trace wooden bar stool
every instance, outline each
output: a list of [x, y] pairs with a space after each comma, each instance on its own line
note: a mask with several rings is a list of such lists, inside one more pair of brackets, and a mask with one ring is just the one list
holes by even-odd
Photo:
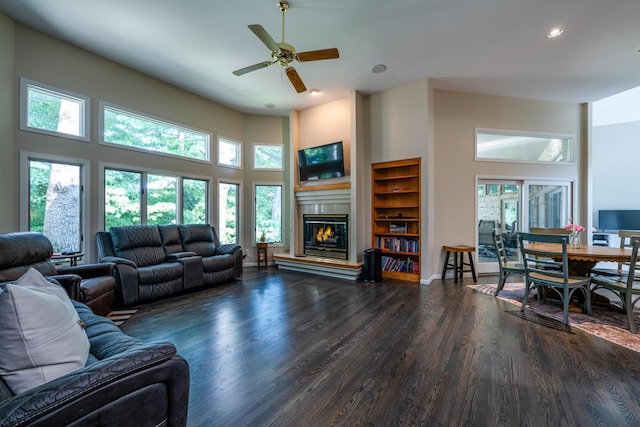
[[[472, 252], [475, 252], [475, 246], [458, 245], [456, 246], [443, 246], [443, 251], [446, 251], [445, 259], [442, 274], [442, 279], [446, 278], [446, 272], [449, 268], [453, 268], [454, 272], [454, 283], [458, 283], [458, 277], [462, 280], [464, 272], [471, 272], [474, 282], [477, 282], [476, 274], [472, 257]], [[452, 252], [453, 254], [453, 264], [449, 264], [449, 257]], [[464, 262], [464, 253], [467, 253], [469, 262], [467, 263]], [[464, 266], [469, 266], [470, 269], [464, 271]]]

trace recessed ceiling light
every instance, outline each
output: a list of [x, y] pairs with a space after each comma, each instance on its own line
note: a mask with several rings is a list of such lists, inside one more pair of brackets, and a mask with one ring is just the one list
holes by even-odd
[[564, 30], [563, 28], [554, 28], [547, 34], [547, 38], [555, 38], [563, 34]]
[[380, 64], [376, 64], [378, 65], [374, 65], [371, 69], [371, 72], [377, 74], [385, 72], [387, 68], [386, 65]]
[[320, 90], [318, 89], [311, 89], [310, 92], [311, 95], [316, 95], [316, 96], [320, 94]]
[[271, 109], [275, 108], [276, 106], [276, 105], [272, 103], [269, 103], [265, 104], [265, 107]]

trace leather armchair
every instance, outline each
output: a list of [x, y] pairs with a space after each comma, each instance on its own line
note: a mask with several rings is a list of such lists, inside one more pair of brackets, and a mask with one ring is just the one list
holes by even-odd
[[15, 232], [0, 234], [0, 282], [16, 280], [32, 267], [39, 271], [45, 276], [53, 277], [65, 288], [72, 299], [85, 303], [97, 314], [105, 316], [113, 309], [115, 287], [116, 283], [113, 274], [114, 264], [87, 264], [70, 267], [58, 267], [51, 263], [50, 258], [53, 253], [53, 247], [47, 237], [40, 233], [32, 232]]

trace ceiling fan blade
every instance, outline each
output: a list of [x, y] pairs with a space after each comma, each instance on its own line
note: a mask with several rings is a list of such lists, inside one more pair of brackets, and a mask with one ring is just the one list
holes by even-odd
[[337, 48], [330, 48], [326, 49], [311, 51], [301, 52], [296, 54], [296, 59], [301, 62], [310, 61], [330, 59], [334, 59], [339, 58], [339, 52]]
[[280, 48], [274, 40], [262, 26], [258, 24], [254, 24], [247, 27], [272, 51], [277, 52]]
[[240, 76], [247, 73], [263, 68], [267, 67], [273, 64], [273, 62], [269, 61], [264, 61], [266, 62], [261, 62], [256, 64], [233, 71], [233, 75]]
[[294, 67], [287, 67], [286, 69], [286, 73], [289, 79], [297, 92], [300, 93], [306, 91], [306, 87]]

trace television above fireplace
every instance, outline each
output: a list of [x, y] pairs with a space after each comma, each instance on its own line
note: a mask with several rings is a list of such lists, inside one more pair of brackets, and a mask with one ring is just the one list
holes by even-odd
[[338, 141], [330, 144], [302, 149], [298, 151], [298, 157], [299, 177], [300, 181], [309, 181], [332, 178], [343, 177], [345, 173], [342, 141]]

